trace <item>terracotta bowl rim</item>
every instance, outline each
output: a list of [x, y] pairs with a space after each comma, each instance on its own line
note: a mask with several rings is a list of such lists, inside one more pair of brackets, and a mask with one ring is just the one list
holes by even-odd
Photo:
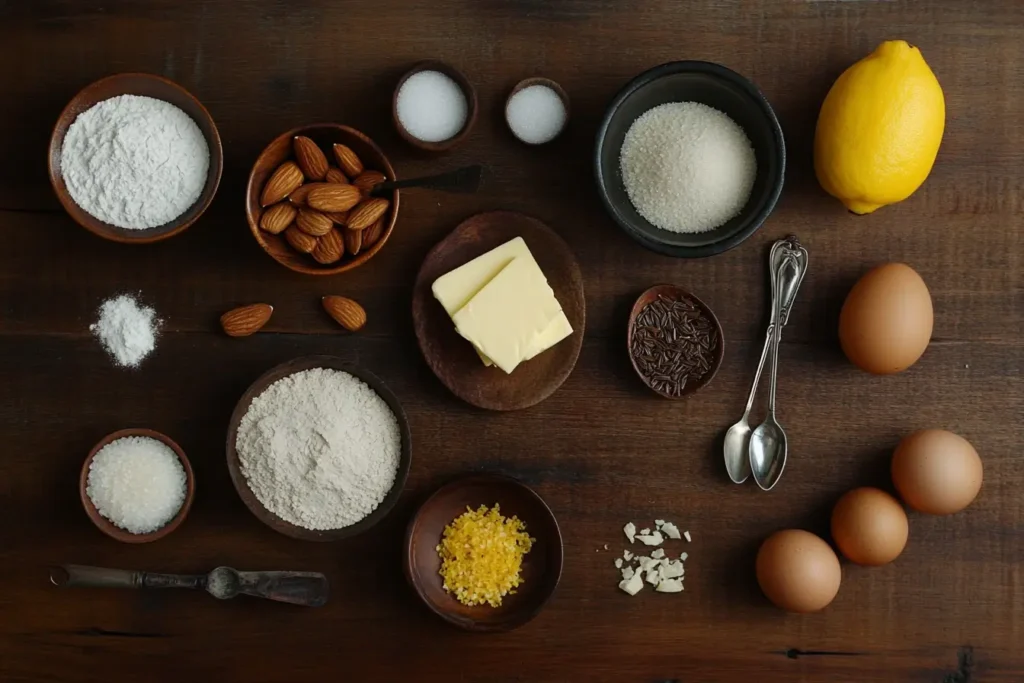
[[[422, 602], [435, 614], [447, 622], [465, 630], [483, 633], [506, 632], [524, 625], [538, 616], [552, 599], [560, 582], [564, 567], [564, 540], [557, 518], [547, 503], [537, 491], [519, 479], [505, 474], [486, 472], [470, 472], [453, 476], [434, 490], [417, 509], [407, 526], [403, 543], [403, 569], [407, 582]], [[413, 569], [414, 565], [410, 551], [420, 518], [436, 499], [450, 490], [474, 483], [486, 484], [511, 485], [521, 490], [538, 505], [550, 521], [554, 533], [547, 539], [549, 544], [557, 547], [554, 565], [548, 571], [555, 576], [545, 579], [551, 585], [536, 605], [524, 610], [515, 617], [503, 622], [493, 624], [456, 619], [451, 613], [436, 605], [425, 596], [421, 580]]]
[[293, 128], [273, 138], [259, 153], [249, 172], [246, 185], [245, 206], [246, 217], [250, 231], [260, 248], [277, 263], [292, 271], [308, 275], [325, 276], [340, 274], [357, 268], [373, 258], [384, 246], [394, 231], [399, 210], [400, 190], [394, 190], [389, 210], [390, 214], [388, 225], [380, 239], [369, 249], [362, 252], [354, 259], [327, 266], [320, 265], [310, 259], [308, 265], [299, 266], [295, 264], [278, 258], [270, 249], [259, 227], [259, 211], [254, 214], [250, 207], [250, 198], [258, 196], [261, 188], [254, 188], [254, 177], [260, 162], [270, 149], [284, 140], [316, 130], [331, 130], [355, 137], [371, 147], [380, 158], [384, 167], [382, 171], [389, 181], [397, 180], [397, 176], [389, 158], [375, 141], [365, 133], [348, 125], [329, 122], [318, 122]]
[[[181, 447], [170, 437], [160, 432], [147, 428], [125, 428], [111, 433], [99, 440], [90, 451], [83, 464], [79, 479], [79, 495], [86, 513], [95, 526], [106, 535], [120, 542], [138, 544], [156, 541], [168, 535], [179, 527], [188, 515], [194, 499], [196, 486], [194, 473], [190, 461]], [[142, 534], [136, 534], [120, 528], [101, 515], [87, 493], [89, 471], [94, 458], [101, 449], [117, 440], [133, 436], [146, 437], [160, 441], [173, 450], [184, 468], [186, 479], [186, 495], [181, 507], [175, 516], [164, 526], [154, 531]]]
[[[137, 71], [110, 74], [91, 82], [76, 92], [62, 109], [52, 128], [47, 150], [47, 168], [51, 187], [68, 216], [77, 224], [93, 234], [110, 241], [125, 244], [150, 244], [168, 239], [185, 231], [204, 215], [216, 196], [223, 173], [223, 145], [216, 122], [202, 102], [181, 84], [160, 75]], [[144, 234], [135, 235], [112, 226], [90, 215], [77, 205], [64, 184], [59, 167], [54, 164], [55, 151], [62, 147], [67, 128], [60, 134], [60, 124], [74, 107], [93, 90], [109, 82], [115, 82], [127, 78], [141, 78], [153, 81], [178, 91], [198, 108], [209, 127], [212, 135], [204, 133], [210, 157], [207, 179], [197, 203], [199, 207], [194, 216], [187, 220], [181, 220], [181, 216], [164, 225], [137, 231]], [[203, 198], [213, 177], [209, 197]], [[189, 214], [196, 204], [181, 215]], [[122, 90], [121, 95], [133, 94]], [[84, 217], [80, 219], [77, 215], [80, 211]]]

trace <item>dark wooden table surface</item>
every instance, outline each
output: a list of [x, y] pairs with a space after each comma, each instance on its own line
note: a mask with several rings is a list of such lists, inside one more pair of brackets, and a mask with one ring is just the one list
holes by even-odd
[[[815, 1], [537, 0], [328, 1], [202, 0], [0, 1], [0, 150], [0, 379], [0, 681], [524, 681], [790, 681], [966, 683], [1024, 680], [1024, 469], [1020, 455], [1024, 313], [1024, 123], [1024, 5], [1016, 0]], [[697, 263], [654, 255], [631, 241], [603, 214], [594, 191], [590, 158], [597, 121], [616, 90], [639, 71], [685, 57], [721, 62], [754, 79], [777, 109], [791, 153], [784, 198], [764, 228], [736, 250]], [[579, 256], [586, 284], [588, 332], [576, 371], [550, 400], [520, 413], [487, 413], [460, 403], [429, 373], [411, 332], [410, 295], [415, 271], [429, 248], [465, 217], [488, 209], [524, 210], [558, 229]], [[309, 353], [334, 353], [378, 373], [404, 401], [414, 434], [413, 470], [400, 505], [372, 534], [326, 546], [293, 541], [264, 527], [244, 507], [227, 478], [223, 439], [234, 403], [253, 379], [278, 362]], [[99, 76], [130, 70], [152, 71], [180, 82], [203, 101], [218, 123], [226, 151], [223, 182], [211, 210], [183, 236], [147, 248], [106, 243], [77, 227], [58, 207], [45, 175], [45, 152], [51, 125], [70, 96]], [[404, 177], [473, 162], [487, 163], [491, 180], [478, 196], [407, 193], [395, 237], [369, 267], [328, 280], [291, 274], [260, 251], [245, 226], [242, 191], [251, 164], [263, 145], [286, 128], [321, 120], [349, 123], [379, 139]], [[556, 511], [566, 540], [564, 577], [553, 601], [535, 621], [513, 633], [481, 637], [452, 630], [417, 603], [399, 571], [402, 533], [413, 509], [439, 482], [469, 469], [510, 473], [534, 485]], [[752, 562], [759, 541], [775, 529], [798, 526], [826, 534], [829, 508], [841, 492], [865, 482], [885, 485], [889, 452], [902, 435], [923, 427], [949, 427], [973, 441], [986, 464], [983, 493], [968, 511], [945, 519], [912, 514], [909, 546], [895, 564], [871, 570], [844, 564], [843, 588], [829, 609], [811, 616], [785, 616], [759, 595]], [[809, 166], [813, 127], [821, 100], [840, 70], [893, 36], [919, 44], [946, 91], [947, 130], [935, 169], [922, 190], [900, 205], [857, 219], [819, 189]], [[137, 425], [162, 430], [177, 439], [193, 460], [199, 490], [190, 518], [172, 536], [148, 547], [121, 546], [93, 529], [77, 500], [76, 477], [88, 448], [110, 430]], [[764, 332], [767, 244], [792, 231], [807, 244], [812, 265], [781, 347], [780, 416], [791, 438], [790, 466], [771, 494], [729, 484], [720, 461], [720, 438], [741, 409]], [[725, 365], [710, 388], [683, 403], [658, 400], [634, 377], [624, 352], [625, 316], [639, 291], [662, 280], [689, 287], [718, 311], [728, 341]], [[935, 302], [934, 338], [922, 361], [900, 376], [877, 378], [858, 372], [841, 356], [834, 331], [843, 296], [860, 272], [886, 259], [909, 262], [924, 276]], [[204, 595], [59, 590], [47, 584], [46, 565], [65, 562], [184, 572], [216, 567], [317, 569], [329, 575], [334, 594], [327, 608], [307, 610], [243, 599], [221, 604]], [[422, 58], [443, 58], [463, 68], [478, 88], [482, 114], [469, 141], [444, 157], [421, 156], [401, 142], [389, 123], [390, 92], [403, 69]], [[617, 589], [613, 558], [623, 549], [622, 524], [658, 517], [676, 520], [693, 534], [684, 594], [628, 597]], [[563, 140], [540, 150], [516, 144], [501, 124], [503, 97], [519, 78], [539, 74], [557, 79], [572, 96], [573, 120]], [[102, 299], [135, 291], [166, 321], [155, 354], [134, 372], [115, 368], [87, 330]], [[236, 303], [273, 302], [276, 314], [266, 332], [241, 342], [219, 334], [216, 318]], [[347, 336], [323, 315], [318, 299], [331, 292], [363, 301], [371, 319], [363, 334]]]

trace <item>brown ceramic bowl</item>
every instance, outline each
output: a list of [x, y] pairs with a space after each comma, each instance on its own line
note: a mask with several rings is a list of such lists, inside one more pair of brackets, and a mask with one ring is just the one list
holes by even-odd
[[[223, 148], [217, 128], [210, 114], [198, 100], [180, 85], [156, 75], [141, 73], [123, 73], [106, 77], [87, 86], [72, 99], [61, 113], [53, 129], [48, 150], [48, 168], [51, 183], [58, 198], [66, 211], [78, 224], [102, 238], [121, 243], [150, 243], [167, 239], [184, 231], [200, 217], [211, 203], [219, 185], [223, 167]], [[101, 101], [125, 94], [147, 96], [168, 102], [184, 111], [199, 127], [205, 138], [209, 149], [210, 161], [205, 185], [197, 201], [184, 213], [167, 224], [142, 230], [130, 230], [110, 225], [90, 215], [75, 203], [67, 189], [60, 168], [61, 151], [67, 130], [79, 115]]]
[[[393, 123], [400, 136], [410, 144], [422, 150], [432, 152], [440, 152], [450, 149], [465, 139], [474, 125], [478, 114], [478, 103], [475, 89], [465, 75], [454, 67], [446, 63], [434, 60], [427, 60], [418, 63], [400, 79], [394, 91], [392, 106]], [[409, 133], [401, 123], [398, 114], [398, 94], [404, 84], [412, 75], [424, 71], [438, 71], [449, 77], [458, 84], [466, 98], [468, 108], [466, 121], [462, 129], [455, 135], [449, 139], [437, 142], [430, 142], [419, 139]]]
[[[188, 458], [178, 444], [169, 437], [153, 430], [141, 428], [133, 428], [118, 431], [107, 435], [94, 446], [83, 464], [79, 483], [81, 500], [86, 513], [90, 519], [102, 532], [118, 541], [135, 544], [155, 541], [168, 535], [182, 523], [188, 514], [195, 495], [195, 477]], [[161, 441], [174, 451], [183, 466], [186, 476], [186, 494], [180, 510], [165, 526], [155, 531], [143, 534], [132, 533], [117, 526], [101, 515], [87, 494], [88, 476], [93, 459], [102, 448], [119, 439], [133, 436], [146, 437]]]
[[[229, 474], [237, 492], [251, 512], [262, 522], [279, 533], [301, 540], [326, 542], [339, 540], [357, 535], [371, 528], [385, 517], [396, 504], [404, 487], [411, 465], [411, 434], [407, 416], [395, 394], [378, 378], [368, 371], [355, 367], [339, 358], [331, 356], [306, 356], [289, 361], [271, 369], [255, 381], [239, 400], [229, 422], [226, 449]], [[243, 473], [236, 445], [238, 428], [253, 400], [275, 382], [292, 374], [315, 368], [325, 368], [344, 371], [363, 381], [387, 403], [398, 421], [402, 442], [398, 469], [393, 487], [374, 511], [358, 522], [349, 526], [330, 530], [311, 530], [288, 522], [266, 508], [251, 490]]]
[[[455, 480], [441, 487], [421, 506], [408, 527], [404, 552], [404, 567], [407, 580], [429, 609], [446, 621], [466, 630], [477, 632], [498, 632], [511, 630], [528, 622], [537, 615], [552, 596], [560, 579], [563, 562], [563, 545], [559, 526], [551, 510], [538, 494], [521, 482], [505, 476], [490, 474], [471, 474]], [[444, 589], [439, 571], [441, 563], [436, 547], [440, 542], [444, 528], [469, 507], [476, 510], [481, 504], [489, 507], [499, 504], [503, 516], [515, 515], [526, 524], [526, 533], [537, 540], [523, 559], [522, 570], [523, 583], [514, 594], [505, 595], [499, 608], [486, 605], [469, 607], [459, 602]]]
[[299, 253], [286, 242], [283, 235], [274, 235], [259, 229], [259, 222], [263, 209], [260, 204], [260, 196], [269, 177], [283, 162], [294, 159], [292, 139], [296, 136], [307, 136], [319, 145], [333, 166], [335, 165], [332, 150], [333, 144], [338, 143], [348, 146], [357, 154], [367, 169], [381, 172], [390, 180], [396, 180], [394, 169], [381, 149], [365, 134], [345, 125], [324, 123], [295, 128], [277, 137], [259, 155], [250, 173], [246, 193], [246, 212], [250, 230], [261, 248], [279, 263], [294, 271], [311, 275], [332, 275], [352, 270], [367, 262], [380, 251], [392, 233], [397, 218], [399, 206], [399, 190], [394, 190], [388, 198], [391, 204], [384, 233], [373, 246], [354, 257], [345, 256], [338, 263], [322, 265], [306, 254]]
[[[713, 311], [698, 298], [689, 292], [675, 285], [662, 284], [654, 286], [645, 291], [636, 301], [630, 313], [627, 335], [627, 351], [634, 369], [643, 382], [653, 391], [664, 398], [677, 399], [691, 395], [710, 383], [721, 366], [724, 355], [724, 338], [721, 326]], [[700, 379], [694, 382], [687, 382], [682, 392], [678, 395], [666, 392], [651, 382], [641, 371], [636, 357], [632, 352], [633, 338], [638, 316], [645, 307], [660, 296], [678, 299], [684, 297], [694, 303], [711, 322], [713, 331], [717, 334], [717, 344], [714, 350], [710, 368]]]
[[547, 144], [555, 140], [562, 135], [568, 126], [570, 117], [570, 101], [567, 93], [558, 83], [550, 79], [541, 77], [532, 77], [520, 81], [512, 90], [506, 100], [505, 108], [506, 116], [506, 124], [508, 124], [508, 107], [513, 97], [518, 93], [526, 88], [537, 85], [545, 86], [554, 91], [561, 101], [565, 109], [566, 117], [562, 128], [556, 136], [550, 140], [540, 143], [534, 143], [528, 142], [516, 136], [509, 125], [510, 131], [517, 140], [531, 146]]

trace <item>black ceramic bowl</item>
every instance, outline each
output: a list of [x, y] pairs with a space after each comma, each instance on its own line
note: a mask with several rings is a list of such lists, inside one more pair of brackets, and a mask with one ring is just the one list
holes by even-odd
[[[679, 257], [705, 257], [723, 252], [736, 246], [756, 231], [773, 210], [783, 187], [785, 166], [785, 145], [782, 130], [770, 105], [760, 91], [749, 81], [732, 70], [717, 64], [698, 61], [682, 61], [664, 64], [642, 73], [623, 88], [612, 101], [598, 131], [595, 155], [595, 170], [599, 193], [609, 214], [629, 235], [648, 248], [667, 255]], [[717, 229], [697, 234], [675, 233], [657, 228], [642, 217], [630, 202], [621, 177], [620, 154], [626, 133], [634, 121], [645, 112], [662, 103], [693, 101], [705, 104], [723, 112], [744, 129], [754, 148], [757, 162], [757, 174], [750, 198], [741, 213]]]

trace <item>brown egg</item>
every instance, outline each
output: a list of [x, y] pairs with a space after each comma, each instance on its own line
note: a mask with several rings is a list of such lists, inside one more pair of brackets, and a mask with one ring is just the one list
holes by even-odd
[[840, 498], [833, 510], [831, 521], [832, 537], [842, 554], [857, 564], [878, 566], [889, 563], [898, 557], [905, 547], [909, 530], [907, 516], [899, 502], [889, 494], [877, 488], [865, 487], [849, 491]]
[[953, 514], [967, 507], [979, 493], [983, 478], [983, 465], [978, 453], [968, 441], [949, 431], [933, 429], [916, 432], [904, 438], [894, 452], [891, 469], [892, 479], [901, 496], [910, 507], [922, 512], [938, 515]]
[[903, 263], [890, 263], [876, 267], [861, 277], [848, 294], [841, 312], [839, 326], [839, 337], [844, 352], [851, 362], [868, 372], [875, 374], [890, 374], [902, 371], [915, 363], [925, 351], [931, 337], [933, 326], [933, 309], [929, 290], [916, 271]]
[[839, 561], [833, 550], [824, 540], [807, 531], [791, 529], [777, 532], [766, 539], [760, 547], [756, 562], [756, 572], [759, 585], [766, 596], [779, 607], [790, 612], [806, 613], [821, 610], [833, 600], [840, 586], [841, 572]]

